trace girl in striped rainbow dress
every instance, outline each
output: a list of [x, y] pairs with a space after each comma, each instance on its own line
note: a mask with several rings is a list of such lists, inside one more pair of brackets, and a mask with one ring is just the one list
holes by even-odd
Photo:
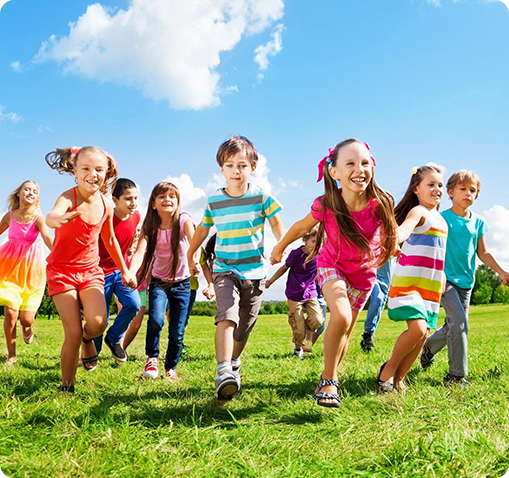
[[400, 256], [393, 275], [389, 296], [389, 319], [396, 321], [406, 321], [407, 329], [397, 339], [390, 360], [382, 365], [377, 382], [380, 391], [387, 392], [405, 389], [404, 378], [419, 354], [428, 335], [428, 329], [436, 329], [441, 295], [445, 285], [444, 263], [447, 232], [447, 224], [438, 211], [443, 192], [443, 172], [436, 166], [429, 165], [414, 169], [407, 191], [395, 209], [396, 220], [398, 225], [398, 243], [403, 243]]

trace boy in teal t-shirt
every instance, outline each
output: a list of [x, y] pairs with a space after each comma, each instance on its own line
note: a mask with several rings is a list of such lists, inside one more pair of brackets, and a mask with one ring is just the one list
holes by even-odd
[[421, 357], [421, 366], [426, 369], [433, 364], [435, 355], [447, 344], [449, 360], [449, 371], [445, 378], [445, 384], [471, 385], [464, 379], [468, 372], [467, 352], [468, 310], [473, 286], [475, 281], [476, 255], [483, 262], [499, 274], [501, 281], [506, 285], [509, 281], [509, 274], [501, 268], [489, 251], [487, 251], [484, 238], [487, 227], [482, 217], [470, 211], [470, 207], [480, 194], [480, 180], [476, 174], [467, 170], [460, 170], [452, 175], [447, 184], [447, 191], [452, 202], [452, 207], [441, 213], [448, 225], [448, 232], [444, 270], [446, 275], [447, 283], [441, 302], [446, 312], [445, 325], [429, 337], [424, 345]]

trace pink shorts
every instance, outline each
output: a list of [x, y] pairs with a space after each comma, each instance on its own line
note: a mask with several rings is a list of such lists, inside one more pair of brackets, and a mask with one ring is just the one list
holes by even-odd
[[347, 296], [351, 305], [352, 311], [359, 313], [363, 308], [367, 301], [371, 293], [371, 290], [361, 290], [352, 287], [342, 272], [334, 268], [323, 268], [319, 267], [317, 278], [320, 288], [322, 288], [325, 283], [331, 280], [341, 280], [345, 282], [346, 286]]
[[104, 272], [99, 266], [83, 271], [78, 271], [74, 268], [58, 267], [47, 265], [47, 271], [48, 293], [50, 297], [63, 292], [74, 290], [79, 291], [90, 288], [97, 288], [104, 292]]

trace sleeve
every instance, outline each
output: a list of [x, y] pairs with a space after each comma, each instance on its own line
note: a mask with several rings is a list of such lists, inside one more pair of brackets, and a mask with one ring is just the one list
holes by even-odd
[[212, 211], [210, 207], [209, 201], [207, 201], [202, 221], [202, 227], [209, 228], [213, 226], [214, 224], [213, 216]]
[[312, 216], [315, 220], [320, 222], [324, 222], [325, 215], [324, 212], [322, 204], [320, 198], [316, 198], [311, 208], [311, 214]]
[[186, 213], [181, 213], [180, 218], [180, 230], [181, 234], [184, 234], [184, 229], [185, 223], [189, 220], [193, 221], [192, 220], [192, 218]]
[[201, 249], [200, 254], [200, 258], [199, 262], [201, 266], [205, 265], [207, 261], [206, 260], [205, 251], [203, 247], [199, 248]]
[[482, 238], [487, 233], [488, 229], [488, 227], [483, 217], [481, 216], [479, 217], [478, 232], [478, 239]]
[[272, 196], [268, 194], [264, 193], [263, 198], [263, 212], [266, 217], [270, 218], [282, 210], [282, 205]]
[[285, 265], [289, 268], [293, 267], [294, 265], [295, 254], [295, 250], [292, 250], [285, 260]]

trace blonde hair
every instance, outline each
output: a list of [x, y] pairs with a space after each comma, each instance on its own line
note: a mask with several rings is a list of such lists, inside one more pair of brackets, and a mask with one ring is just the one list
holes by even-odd
[[477, 188], [477, 193], [475, 199], [479, 196], [481, 188], [481, 182], [479, 176], [475, 173], [469, 170], [464, 169], [455, 172], [451, 176], [447, 182], [446, 188], [448, 192], [453, 189], [459, 184], [463, 184], [474, 183]]
[[35, 219], [40, 213], [39, 201], [40, 197], [40, 190], [39, 186], [35, 181], [31, 180], [25, 180], [8, 196], [7, 203], [8, 208], [11, 212], [20, 208], [20, 201], [19, 194], [23, 187], [27, 183], [31, 183], [35, 185], [37, 189], [37, 199], [32, 206], [28, 209], [29, 220]]
[[94, 146], [84, 146], [86, 147], [79, 148], [75, 155], [70, 151], [75, 148], [58, 148], [54, 151], [48, 153], [45, 157], [46, 162], [51, 168], [56, 170], [61, 174], [67, 173], [68, 174], [75, 175], [75, 169], [79, 156], [84, 153], [90, 152], [103, 154], [107, 160], [108, 164], [104, 182], [100, 189], [101, 193], [108, 194], [115, 187], [118, 176], [118, 166], [114, 158], [101, 148]]

